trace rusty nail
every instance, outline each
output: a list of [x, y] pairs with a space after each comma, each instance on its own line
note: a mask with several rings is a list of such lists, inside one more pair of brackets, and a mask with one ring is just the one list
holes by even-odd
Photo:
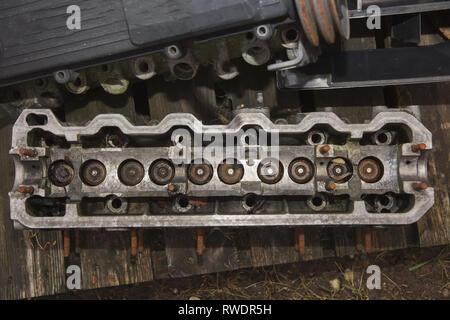
[[368, 230], [365, 230], [365, 250], [368, 254], [369, 253], [372, 251], [372, 234], [370, 229], [366, 229]]
[[34, 187], [30, 186], [19, 186], [17, 190], [19, 193], [28, 194], [33, 194], [34, 192]]
[[64, 257], [66, 258], [70, 256], [70, 233], [68, 230], [64, 230], [63, 235], [63, 243]]
[[205, 249], [204, 240], [204, 230], [202, 229], [197, 229], [197, 253], [198, 255], [202, 255]]
[[413, 189], [417, 191], [422, 191], [427, 189], [428, 188], [428, 184], [426, 182], [423, 182], [419, 183], [414, 183], [413, 185]]
[[137, 234], [136, 230], [132, 230], [131, 233], [131, 256], [134, 257], [137, 255]]
[[19, 150], [19, 154], [23, 156], [34, 157], [38, 154], [37, 153], [36, 150], [27, 148], [20, 148]]
[[324, 154], [330, 151], [330, 149], [331, 149], [329, 145], [325, 145], [321, 147], [320, 146], [319, 152], [320, 150], [320, 153]]
[[144, 251], [144, 231], [143, 229], [139, 229], [138, 240], [138, 252], [141, 253]]
[[420, 144], [412, 145], [411, 149], [413, 152], [417, 152], [426, 150], [427, 147], [426, 144], [422, 143]]

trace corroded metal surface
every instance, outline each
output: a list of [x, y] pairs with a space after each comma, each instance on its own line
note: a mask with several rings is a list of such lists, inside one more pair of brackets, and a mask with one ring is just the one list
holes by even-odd
[[[427, 179], [426, 151], [432, 148], [431, 133], [411, 113], [400, 111], [387, 111], [378, 113], [371, 122], [363, 124], [348, 124], [331, 112], [299, 114], [295, 124], [275, 124], [262, 113], [240, 113], [227, 125], [204, 125], [191, 114], [170, 114], [157, 125], [135, 127], [119, 114], [99, 115], [84, 127], [63, 126], [49, 110], [27, 110], [22, 113], [13, 129], [11, 154], [15, 157], [16, 181], [10, 196], [11, 216], [18, 226], [33, 228], [105, 228], [239, 226], [408, 224], [417, 221], [434, 203], [433, 188], [424, 187]], [[262, 145], [256, 144], [237, 145], [233, 155], [239, 165], [224, 167], [224, 154], [214, 154], [204, 162], [191, 167], [191, 162], [176, 162], [176, 157], [183, 149], [185, 154], [197, 154], [199, 148], [185, 149], [178, 145], [180, 136], [174, 129], [185, 128], [194, 134], [213, 136], [236, 135], [246, 128], [256, 126], [266, 133], [278, 135], [282, 139], [297, 137], [297, 143]], [[45, 173], [48, 165], [62, 159], [70, 162], [76, 172], [91, 160], [99, 161], [106, 169], [105, 180], [95, 186], [87, 184], [76, 174], [71, 183], [63, 187], [53, 184]], [[83, 139], [98, 134], [103, 127], [118, 127], [122, 134], [138, 145], [122, 148], [103, 146], [83, 148]], [[367, 158], [377, 158], [384, 167], [382, 178], [375, 182], [365, 177], [368, 168], [361, 174], [357, 166]], [[36, 130], [50, 133], [65, 141], [64, 148], [55, 145], [51, 147], [28, 143], [30, 135], [37, 135]], [[299, 157], [311, 162], [314, 168], [314, 176], [299, 180], [291, 171], [297, 167]], [[386, 129], [400, 132], [394, 135], [408, 140], [393, 140], [391, 145], [373, 144], [371, 137]], [[126, 173], [121, 173], [122, 164], [131, 160], [143, 166]], [[30, 115], [46, 117], [44, 124], [30, 124], [26, 121]], [[122, 176], [129, 173], [140, 178], [130, 183], [125, 183]], [[42, 210], [41, 206], [50, 203], [63, 211]], [[171, 134], [174, 139], [161, 146], [164, 137]], [[278, 153], [278, 160], [260, 154], [272, 155], [275, 149]], [[33, 194], [21, 192], [24, 188], [33, 188]], [[33, 153], [20, 153], [22, 148], [31, 149]], [[163, 182], [155, 179], [155, 175], [168, 179]], [[145, 141], [159, 141], [159, 147]], [[309, 166], [303, 166], [304, 173], [312, 170]], [[226, 173], [232, 181], [223, 180]], [[422, 143], [425, 148], [414, 148]], [[256, 158], [250, 158], [256, 149]], [[406, 128], [408, 135], [401, 133]]]

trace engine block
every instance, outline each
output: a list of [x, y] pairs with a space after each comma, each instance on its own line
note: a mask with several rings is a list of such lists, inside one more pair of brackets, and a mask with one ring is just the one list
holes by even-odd
[[51, 229], [75, 228], [80, 229], [96, 228], [117, 229], [163, 227], [206, 227], [336, 225], [380, 225], [409, 224], [417, 221], [434, 203], [434, 191], [427, 183], [427, 150], [432, 149], [432, 135], [414, 115], [404, 110], [378, 112], [370, 122], [362, 124], [350, 124], [331, 112], [317, 112], [297, 115], [295, 123], [280, 120], [272, 122], [264, 109], [240, 109], [228, 125], [205, 125], [191, 114], [169, 114], [160, 122], [145, 126], [133, 126], [123, 115], [102, 113], [84, 126], [70, 126], [59, 121], [50, 109], [28, 109], [22, 112], [13, 128], [11, 153], [14, 158], [16, 175], [13, 189], [10, 193], [11, 216], [16, 228]]

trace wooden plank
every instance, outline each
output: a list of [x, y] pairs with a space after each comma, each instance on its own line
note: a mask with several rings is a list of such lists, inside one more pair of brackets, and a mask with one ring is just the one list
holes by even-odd
[[237, 255], [238, 263], [236, 269], [248, 268], [252, 266], [252, 255], [250, 237], [250, 230], [246, 228], [242, 230], [240, 229], [233, 229], [233, 243], [237, 251]]
[[305, 255], [302, 260], [306, 261], [324, 258], [323, 251], [321, 242], [322, 232], [323, 232], [322, 227], [318, 227], [314, 226], [314, 227], [304, 227], [305, 237]]
[[343, 228], [333, 228], [334, 234], [335, 247], [336, 255], [340, 257], [354, 255], [358, 253], [356, 238], [356, 228], [352, 228], [350, 227], [346, 228], [342, 227]]
[[0, 299], [15, 299], [60, 293], [65, 292], [65, 272], [63, 264], [61, 233], [57, 231], [50, 232], [46, 231], [18, 231], [14, 230], [9, 214], [9, 198], [8, 193], [12, 187], [14, 179], [14, 166], [12, 158], [9, 154], [12, 126], [6, 126], [0, 130], [0, 157], [2, 164], [3, 182], [0, 186], [0, 271]]
[[375, 251], [393, 250], [405, 248], [410, 247], [414, 247], [418, 246], [418, 238], [416, 224], [409, 226], [401, 226], [379, 227], [372, 228], [372, 251], [377, 252]]
[[196, 234], [194, 229], [176, 229], [170, 228], [164, 230], [168, 270], [168, 274], [170, 278], [182, 277], [204, 273], [206, 271], [203, 266], [199, 262], [196, 250]]
[[221, 229], [215, 228], [213, 229], [206, 229], [205, 238], [205, 245], [206, 247], [201, 259], [201, 262], [207, 273], [211, 273], [234, 270], [238, 268], [239, 264], [239, 256], [233, 240], [234, 233], [227, 229]]
[[251, 228], [249, 231], [249, 237], [251, 248], [252, 266], [254, 267], [270, 265], [274, 264], [272, 252], [272, 244], [271, 239], [275, 236], [273, 232], [267, 228]]
[[80, 257], [82, 272], [82, 288], [86, 289], [115, 286], [148, 281], [153, 280], [151, 248], [145, 246], [143, 251], [136, 256], [136, 260], [132, 259], [130, 249], [131, 235], [129, 231], [120, 232], [102, 231], [82, 231], [80, 236], [81, 240], [80, 245], [81, 252]]
[[152, 267], [152, 271], [155, 279], [168, 278], [169, 276], [168, 265], [166, 251], [166, 246], [164, 236], [164, 232], [160, 229], [152, 229], [148, 230], [144, 230], [144, 246], [149, 249], [151, 253]]
[[15, 231], [13, 229], [12, 223], [9, 217], [9, 198], [8, 193], [12, 187], [14, 179], [14, 167], [13, 162], [9, 154], [12, 125], [1, 128], [0, 133], [3, 138], [0, 141], [0, 158], [3, 165], [3, 182], [0, 186], [0, 271], [0, 299], [13, 299], [29, 297], [31, 293], [30, 290], [29, 279], [27, 273], [27, 250], [25, 246], [24, 233]]
[[421, 107], [422, 120], [424, 124], [433, 134], [433, 148], [429, 154], [429, 170], [430, 184], [435, 188], [435, 204], [431, 210], [422, 218], [418, 224], [420, 243], [422, 247], [447, 244], [450, 242], [450, 218], [448, 213], [450, 212], [449, 191], [450, 168], [449, 163], [450, 118], [450, 98], [448, 93], [450, 92], [450, 83], [440, 83], [424, 85], [404, 86], [396, 88], [400, 105], [414, 105], [420, 103]]
[[[450, 82], [442, 83], [411, 86], [403, 86], [397, 87], [397, 97], [400, 105], [421, 105], [422, 123], [432, 132], [434, 145], [429, 158], [429, 177], [431, 177], [431, 184], [435, 190], [435, 206], [418, 222], [418, 229], [421, 247], [447, 244], [450, 243], [450, 218], [448, 213], [450, 212], [449, 193], [450, 185], [449, 181], [450, 177], [449, 155], [450, 121], [450, 112], [449, 108], [450, 102]], [[422, 23], [424, 31], [422, 36], [420, 45], [431, 45], [444, 42], [444, 38], [439, 34], [436, 33], [436, 14], [431, 14], [426, 17], [427, 19]], [[443, 22], [438, 20], [438, 24]]]
[[273, 228], [273, 234], [269, 237], [272, 249], [272, 258], [274, 264], [283, 264], [290, 263], [294, 261], [300, 261], [299, 253], [295, 250], [294, 243], [294, 229], [290, 228]]

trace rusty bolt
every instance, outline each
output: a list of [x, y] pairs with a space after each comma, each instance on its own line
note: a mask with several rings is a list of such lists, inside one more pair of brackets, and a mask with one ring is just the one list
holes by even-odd
[[178, 186], [173, 184], [170, 184], [168, 187], [169, 192], [176, 192], [178, 190]]
[[294, 244], [295, 248], [299, 253], [302, 257], [305, 253], [305, 233], [303, 228], [296, 228], [294, 233], [295, 235]]
[[422, 191], [427, 189], [428, 188], [428, 184], [426, 182], [423, 182], [419, 183], [414, 183], [413, 185], [413, 189], [417, 191]]
[[63, 233], [63, 239], [64, 257], [66, 258], [70, 256], [70, 234], [68, 230], [65, 230]]
[[48, 170], [48, 176], [51, 182], [56, 186], [60, 187], [64, 187], [70, 184], [75, 176], [75, 172], [72, 165], [64, 160], [57, 160], [51, 164]]
[[426, 144], [422, 143], [420, 144], [412, 145], [411, 149], [413, 152], [417, 152], [426, 150], [427, 147]]
[[205, 237], [205, 233], [203, 229], [197, 229], [197, 253], [198, 255], [202, 255], [205, 249], [204, 239]]
[[38, 154], [37, 153], [36, 150], [27, 148], [20, 148], [19, 150], [19, 154], [23, 156], [34, 157]]
[[30, 186], [19, 186], [17, 190], [19, 193], [28, 194], [33, 194], [34, 192], [34, 187]]
[[134, 257], [137, 255], [137, 249], [138, 245], [137, 232], [136, 230], [132, 230], [131, 233], [131, 256]]
[[332, 191], [336, 189], [336, 184], [333, 182], [329, 182], [326, 187], [326, 188], [328, 191]]
[[321, 154], [325, 154], [331, 150], [329, 149], [331, 149], [329, 145], [325, 145], [321, 147], [320, 148], [319, 150]]

